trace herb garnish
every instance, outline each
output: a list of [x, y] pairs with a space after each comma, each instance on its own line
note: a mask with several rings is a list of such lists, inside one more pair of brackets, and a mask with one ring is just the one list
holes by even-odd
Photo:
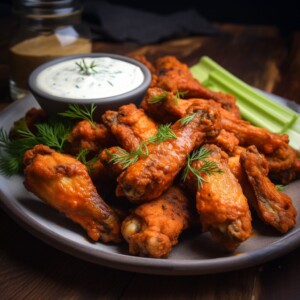
[[196, 117], [197, 113], [195, 111], [195, 113], [188, 115], [184, 117], [179, 120], [180, 122], [180, 126], [182, 127], [188, 124], [189, 123]]
[[96, 127], [96, 125], [93, 119], [93, 114], [96, 108], [96, 104], [92, 103], [90, 109], [86, 106], [80, 106], [77, 104], [70, 104], [68, 110], [59, 114], [59, 115], [67, 117], [74, 119], [80, 119], [87, 120], [95, 129]]
[[88, 154], [92, 151], [88, 148], [84, 148], [86, 149], [83, 149], [77, 154], [76, 159], [83, 163], [87, 168], [89, 173], [91, 173], [91, 170], [95, 164], [98, 160], [98, 156], [97, 155], [90, 159], [87, 159]]
[[168, 139], [177, 139], [177, 136], [171, 128], [171, 124], [162, 125], [158, 129], [157, 133], [153, 136], [144, 141], [141, 142], [138, 149], [132, 152], [128, 152], [121, 148], [117, 147], [118, 153], [110, 153], [107, 149], [105, 153], [111, 157], [110, 162], [115, 163], [113, 164], [120, 163], [122, 166], [122, 170], [127, 168], [138, 160], [140, 156], [148, 156], [149, 152], [147, 144], [159, 144]]
[[144, 141], [142, 142], [141, 142], [138, 149], [132, 152], [128, 152], [123, 149], [119, 147], [116, 148], [119, 153], [112, 153], [107, 150], [108, 149], [105, 150], [107, 155], [111, 157], [110, 162], [111, 162], [115, 164], [121, 164], [123, 170], [127, 168], [138, 160], [140, 156], [148, 156], [149, 152], [148, 153], [148, 148]]
[[168, 94], [168, 92], [164, 92], [162, 93], [157, 95], [150, 98], [148, 102], [151, 104], [155, 104], [159, 102], [165, 98]]
[[86, 63], [84, 59], [83, 58], [81, 62], [75, 62], [76, 64], [79, 68], [79, 73], [83, 75], [89, 75], [97, 73], [97, 72], [94, 68], [97, 66], [94, 61], [91, 62], [89, 66]]
[[[212, 161], [206, 160], [209, 155], [212, 151], [205, 149], [207, 148], [200, 148], [199, 150], [193, 151], [192, 155], [188, 154], [187, 155], [187, 162], [186, 166], [183, 171], [182, 178], [185, 182], [188, 172], [191, 172], [196, 176], [197, 180], [198, 189], [202, 188], [203, 182], [207, 182], [206, 181], [201, 175], [201, 173], [205, 173], [204, 174], [209, 176], [215, 173], [222, 173], [224, 172], [220, 169], [215, 161]], [[200, 167], [201, 168], [196, 169], [191, 166], [192, 162], [199, 160], [205, 163]]]
[[275, 185], [275, 187], [279, 192], [283, 192], [281, 191], [285, 190], [286, 186], [282, 185]]
[[157, 132], [154, 136], [147, 139], [146, 142], [148, 142], [150, 144], [159, 144], [168, 139], [177, 139], [177, 137], [173, 130], [171, 128], [171, 124], [163, 124], [161, 125], [160, 125]]
[[0, 147], [5, 153], [0, 158], [0, 173], [1, 173], [7, 176], [11, 176], [21, 171], [23, 167], [22, 163], [24, 154], [27, 150], [31, 149], [38, 144], [44, 144], [54, 149], [59, 152], [62, 152], [70, 130], [70, 125], [56, 119], [52, 119], [45, 123], [40, 123], [35, 125], [36, 129], [36, 133], [31, 132], [26, 124], [25, 119], [21, 124], [23, 125], [16, 130], [19, 137], [12, 140], [9, 139], [8, 135], [2, 127], [0, 130]]

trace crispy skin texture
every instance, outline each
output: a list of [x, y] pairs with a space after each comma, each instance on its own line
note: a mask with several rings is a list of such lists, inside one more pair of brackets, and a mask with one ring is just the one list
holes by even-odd
[[120, 223], [118, 217], [114, 212], [103, 200], [97, 192], [88, 174], [87, 169], [83, 164], [71, 156], [56, 152], [48, 147], [43, 145], [36, 145], [32, 150], [28, 150], [24, 156], [24, 162], [25, 168], [24, 172], [25, 178], [24, 184], [27, 189], [38, 197], [76, 223], [80, 224], [84, 228], [91, 239], [95, 241], [100, 240], [104, 242], [118, 242], [121, 240], [120, 235]]
[[189, 202], [182, 190], [174, 186], [169, 188], [166, 192], [157, 199], [147, 203], [142, 204], [135, 208], [129, 216], [123, 221], [121, 231], [124, 238], [129, 243], [129, 253], [133, 255], [144, 256], [158, 258], [167, 257], [170, 253], [174, 245], [178, 243], [178, 239], [182, 231], [188, 228], [190, 218]]
[[221, 104], [222, 107], [227, 110], [233, 115], [239, 118], [240, 114], [235, 98], [233, 95], [213, 91], [201, 85], [198, 80], [193, 77], [190, 71], [188, 66], [179, 61], [176, 57], [172, 56], [164, 56], [157, 59], [155, 63], [156, 70], [158, 77], [156, 86], [166, 90], [174, 93], [178, 92], [187, 92], [184, 98], [194, 98], [211, 99]]
[[[225, 247], [228, 251], [233, 252], [239, 245], [250, 237], [252, 229], [251, 220], [251, 215], [247, 200], [237, 180], [228, 167], [226, 155], [224, 156], [220, 148], [214, 145], [204, 145], [211, 152], [206, 160], [216, 162], [222, 173], [216, 173], [209, 175], [201, 174], [205, 181], [200, 189], [197, 188], [197, 182], [195, 177], [190, 171], [187, 177], [187, 183], [192, 189], [197, 190], [196, 195], [196, 205], [200, 218], [201, 224], [204, 230], [208, 230], [211, 234], [213, 239]], [[191, 166], [197, 170], [203, 165], [203, 161], [194, 161]]]
[[[217, 144], [220, 146], [227, 152], [233, 149], [237, 144], [246, 147], [254, 144], [266, 157], [268, 161], [270, 170], [272, 173], [276, 173], [293, 168], [294, 172], [297, 174], [297, 170], [299, 170], [299, 162], [297, 165], [297, 160], [296, 151], [288, 145], [289, 140], [286, 134], [279, 134], [273, 133], [265, 129], [254, 126], [248, 122], [237, 118], [227, 111], [220, 107], [221, 119], [221, 126], [226, 132], [227, 138], [231, 135], [230, 141], [223, 143], [222, 136], [224, 132], [212, 142]], [[169, 120], [173, 121], [186, 116], [187, 112], [192, 105], [200, 105], [207, 100], [193, 98], [184, 100], [179, 98], [174, 101], [172, 94], [167, 94], [166, 97], [157, 103], [150, 103], [149, 99], [162, 92], [164, 90], [154, 89], [149, 89], [149, 90], [143, 101], [143, 106], [146, 112], [150, 114], [154, 118], [162, 122]]]
[[126, 196], [132, 202], [136, 203], [149, 201], [158, 197], [171, 186], [175, 177], [186, 162], [186, 155], [192, 151], [202, 143], [206, 139], [214, 137], [219, 133], [219, 112], [214, 101], [207, 101], [202, 105], [191, 107], [189, 114], [195, 112], [196, 116], [187, 124], [183, 127], [180, 120], [173, 124], [171, 128], [178, 138], [174, 139], [169, 139], [161, 143], [148, 146], [149, 156], [141, 156], [138, 161], [127, 168], [118, 178], [118, 184], [116, 192], [118, 196]]
[[270, 171], [277, 172], [285, 170], [290, 168], [294, 165], [296, 158], [296, 154], [294, 150], [288, 145], [289, 140], [287, 135], [285, 134], [282, 135], [273, 133], [265, 129], [257, 127], [252, 125], [248, 122], [243, 120], [238, 120], [232, 117], [225, 111], [221, 109], [222, 118], [221, 122], [222, 126], [225, 130], [234, 134], [238, 138], [240, 145], [246, 147], [251, 145], [255, 145], [260, 152], [264, 154], [268, 162]]
[[105, 124], [110, 128], [112, 132], [115, 136], [122, 148], [129, 152], [135, 151], [139, 146], [141, 142], [155, 135], [157, 132], [158, 125], [151, 119], [146, 115], [143, 109], [137, 108], [135, 104], [128, 104], [120, 107], [118, 111], [112, 111], [108, 110], [102, 115], [102, 119]]
[[255, 146], [249, 146], [246, 151], [241, 153], [241, 161], [255, 194], [255, 198], [249, 199], [252, 207], [254, 208], [260, 218], [267, 224], [272, 226], [280, 232], [284, 233], [291, 229], [295, 224], [296, 212], [291, 199], [288, 195], [278, 191], [275, 186], [268, 177], [268, 163], [264, 156], [260, 154]]
[[83, 149], [88, 149], [94, 153], [94, 154], [98, 153], [101, 149], [105, 147], [109, 147], [117, 144], [116, 140], [109, 129], [104, 124], [96, 123], [96, 128], [93, 127], [90, 122], [86, 120], [82, 120], [75, 125], [71, 132], [70, 136], [68, 140], [71, 145], [69, 149], [68, 148], [68, 153], [76, 155]]

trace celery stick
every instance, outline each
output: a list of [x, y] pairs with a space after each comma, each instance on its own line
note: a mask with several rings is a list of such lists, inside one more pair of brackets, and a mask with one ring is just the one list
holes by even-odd
[[300, 141], [300, 115], [291, 109], [279, 103], [275, 102], [270, 98], [263, 94], [233, 75], [210, 58], [206, 56], [203, 56], [196, 65], [192, 66], [190, 69], [194, 77], [199, 80], [201, 84], [214, 91], [222, 91], [226, 93], [229, 93], [235, 96], [243, 118], [249, 121], [254, 125], [265, 128], [276, 133], [285, 133], [289, 134], [290, 140], [290, 145], [296, 149], [299, 149]]

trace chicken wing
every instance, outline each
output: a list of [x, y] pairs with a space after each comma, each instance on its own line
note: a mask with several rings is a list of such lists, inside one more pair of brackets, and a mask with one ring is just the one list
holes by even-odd
[[[252, 229], [251, 220], [251, 215], [246, 197], [244, 195], [240, 185], [235, 177], [231, 172], [227, 164], [227, 155], [224, 156], [220, 148], [214, 145], [204, 145], [205, 149], [209, 151], [209, 156], [204, 160], [216, 163], [220, 172], [209, 174], [202, 173], [203, 182], [202, 187], [198, 188], [196, 177], [192, 172], [189, 172], [186, 179], [187, 185], [193, 190], [197, 190], [196, 195], [196, 206], [200, 217], [200, 221], [203, 229], [209, 231], [214, 239], [222, 245], [228, 250], [232, 252], [244, 241], [250, 237]], [[201, 160], [196, 160], [192, 162], [193, 169], [200, 169], [205, 162]]]
[[25, 179], [24, 184], [27, 189], [38, 197], [76, 223], [80, 224], [84, 228], [91, 239], [95, 241], [100, 240], [104, 242], [120, 242], [120, 223], [118, 218], [114, 211], [107, 205], [97, 192], [88, 174], [87, 169], [83, 164], [71, 156], [59, 153], [43, 145], [37, 145], [32, 149], [27, 151], [24, 156], [24, 162], [25, 168], [24, 173]]
[[126, 196], [131, 202], [145, 202], [159, 197], [164, 191], [170, 187], [175, 177], [186, 162], [186, 157], [194, 148], [199, 146], [206, 138], [211, 138], [215, 136], [219, 133], [219, 111], [217, 105], [214, 101], [205, 101], [204, 105], [191, 107], [189, 113], [194, 116], [189, 123], [183, 125], [180, 119], [175, 123], [171, 127], [177, 138], [168, 139], [159, 144], [152, 144], [148, 146], [149, 154], [146, 156], [142, 156], [133, 164], [126, 169], [118, 178], [118, 184], [116, 192], [118, 196]]
[[148, 117], [142, 109], [137, 108], [135, 104], [128, 104], [120, 107], [118, 111], [106, 111], [102, 116], [103, 121], [111, 130], [120, 144], [122, 148], [129, 152], [136, 150], [139, 146], [141, 142], [155, 135], [157, 131], [158, 126], [153, 120]]
[[187, 98], [195, 98], [210, 99], [214, 100], [219, 103], [223, 108], [227, 110], [236, 117], [240, 118], [240, 113], [236, 101], [235, 97], [232, 95], [213, 91], [201, 85], [198, 80], [194, 78], [187, 65], [182, 63], [178, 59], [173, 56], [165, 56], [157, 59], [155, 63], [156, 71], [158, 75], [157, 86], [168, 91], [172, 91], [173, 93], [182, 92], [186, 93], [184, 97]]
[[248, 179], [254, 191], [255, 197], [248, 199], [260, 218], [267, 224], [271, 225], [279, 231], [284, 233], [291, 229], [295, 224], [296, 210], [289, 196], [277, 190], [275, 186], [268, 177], [268, 163], [264, 156], [260, 154], [254, 145], [247, 148], [247, 150], [241, 153], [241, 161], [248, 177]]
[[82, 149], [88, 149], [96, 155], [99, 151], [105, 147], [109, 147], [117, 144], [117, 142], [110, 130], [105, 125], [100, 123], [96, 123], [96, 128], [90, 122], [86, 120], [82, 120], [75, 125], [70, 134], [68, 138], [68, 142], [70, 143], [70, 147], [67, 152], [73, 155], [77, 155]]
[[188, 228], [190, 217], [190, 213], [188, 199], [181, 189], [174, 186], [169, 188], [166, 192], [157, 199], [150, 202], [139, 205], [122, 223], [121, 231], [124, 238], [129, 243], [129, 253], [133, 255], [145, 256], [158, 258], [168, 256], [171, 251], [173, 246], [177, 244], [179, 236], [184, 229]]

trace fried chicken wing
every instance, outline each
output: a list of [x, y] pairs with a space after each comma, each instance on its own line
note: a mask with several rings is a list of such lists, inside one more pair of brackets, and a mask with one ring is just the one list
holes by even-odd
[[[196, 195], [196, 206], [200, 217], [200, 221], [203, 229], [209, 231], [214, 239], [230, 251], [234, 251], [241, 243], [249, 238], [252, 230], [251, 219], [251, 215], [247, 200], [237, 180], [230, 170], [227, 164], [227, 155], [223, 154], [220, 148], [214, 145], [203, 145], [210, 152], [208, 156], [205, 160], [215, 162], [220, 171], [209, 175], [204, 173], [200, 175], [204, 178], [202, 187], [198, 188], [195, 175], [189, 172], [186, 179], [187, 185], [193, 190], [197, 190]], [[193, 169], [199, 169], [205, 162], [200, 160], [196, 160], [192, 162]]]
[[201, 85], [198, 80], [194, 78], [187, 65], [182, 63], [173, 56], [165, 56], [157, 59], [155, 63], [156, 71], [158, 75], [157, 86], [168, 91], [172, 91], [173, 93], [182, 92], [186, 93], [184, 98], [195, 98], [210, 99], [214, 100], [219, 103], [223, 108], [227, 110], [236, 117], [240, 118], [240, 113], [237, 105], [236, 104], [236, 98], [232, 95], [213, 91]]
[[129, 152], [136, 150], [139, 146], [141, 142], [156, 134], [158, 126], [155, 122], [146, 115], [143, 109], [137, 108], [135, 104], [128, 104], [120, 107], [118, 111], [106, 111], [102, 116], [103, 121], [111, 130], [120, 144], [122, 148]]
[[131, 202], [145, 202], [159, 197], [164, 191], [170, 187], [175, 177], [186, 162], [186, 157], [194, 148], [199, 146], [205, 139], [215, 137], [219, 132], [219, 112], [214, 101], [207, 101], [202, 105], [191, 107], [189, 114], [195, 113], [194, 118], [188, 123], [183, 125], [180, 119], [175, 123], [171, 127], [177, 138], [168, 139], [159, 144], [153, 144], [148, 146], [149, 154], [146, 156], [142, 156], [133, 164], [126, 169], [118, 178], [118, 184], [116, 192], [118, 196], [125, 195]]
[[24, 173], [25, 179], [24, 184], [27, 189], [38, 197], [76, 223], [80, 224], [84, 228], [91, 239], [95, 241], [100, 240], [104, 242], [120, 242], [120, 223], [118, 218], [114, 211], [107, 205], [97, 192], [88, 174], [86, 166], [81, 163], [70, 155], [62, 154], [55, 151], [44, 145], [37, 145], [32, 149], [27, 151], [24, 156], [24, 162], [25, 168]]
[[93, 126], [90, 122], [86, 120], [82, 120], [75, 125], [70, 134], [68, 140], [71, 145], [67, 152], [73, 155], [77, 155], [82, 149], [88, 149], [95, 154], [99, 152], [102, 148], [111, 146], [117, 144], [117, 142], [109, 129], [103, 124], [99, 123], [95, 123], [96, 127]]
[[147, 203], [142, 204], [135, 208], [131, 214], [123, 221], [121, 231], [124, 238], [129, 243], [129, 253], [135, 255], [159, 258], [168, 256], [171, 251], [173, 246], [178, 243], [178, 239], [182, 231], [189, 227], [190, 218], [190, 213], [188, 199], [181, 189], [174, 186], [169, 188], [166, 192], [157, 199]]
[[275, 186], [268, 177], [268, 163], [264, 156], [258, 152], [257, 148], [254, 145], [247, 148], [247, 150], [241, 153], [241, 161], [248, 177], [248, 179], [254, 191], [255, 197], [248, 199], [260, 218], [267, 224], [271, 225], [279, 231], [284, 233], [291, 229], [295, 224], [296, 210], [289, 196], [277, 190]]

